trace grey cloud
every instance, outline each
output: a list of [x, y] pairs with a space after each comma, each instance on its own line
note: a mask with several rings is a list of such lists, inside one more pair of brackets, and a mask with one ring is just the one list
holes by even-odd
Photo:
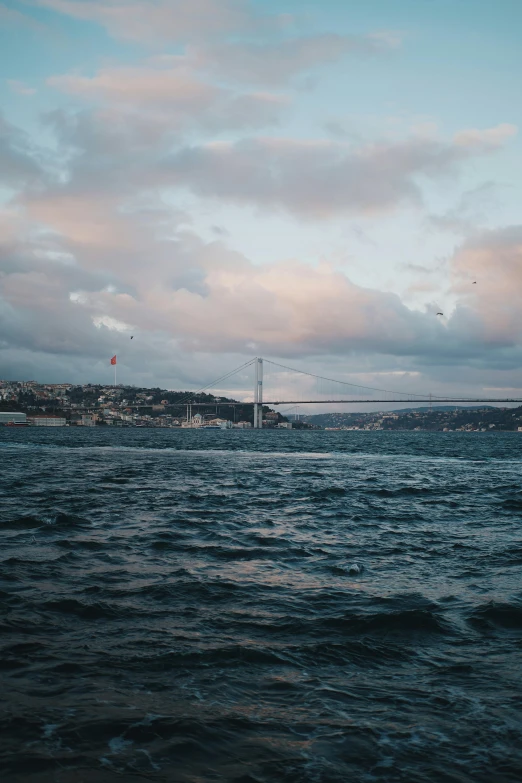
[[30, 184], [38, 184], [45, 177], [45, 171], [39, 158], [39, 151], [35, 149], [27, 135], [4, 119], [0, 113], [0, 182], [7, 187], [20, 187]]
[[212, 232], [216, 235], [221, 237], [225, 237], [229, 236], [229, 232], [224, 228], [220, 226], [214, 225], [211, 228]]
[[406, 264], [402, 264], [402, 268], [409, 271], [425, 274], [432, 274], [438, 271], [439, 269], [420, 264], [408, 263], [404, 263]]
[[170, 281], [173, 290], [177, 290], [184, 289], [191, 293], [196, 294], [202, 297], [208, 296], [210, 292], [206, 279], [206, 272], [198, 266], [188, 266], [173, 275]]
[[480, 226], [487, 225], [497, 205], [497, 194], [499, 187], [496, 183], [489, 181], [463, 193], [458, 202], [454, 207], [441, 214], [428, 216], [427, 221], [428, 225], [437, 230], [449, 231], [459, 236], [466, 237], [475, 234]]
[[264, 127], [278, 125], [283, 110], [287, 108], [289, 102], [284, 96], [261, 93], [249, 93], [245, 94], [232, 95], [215, 107], [202, 122], [209, 130], [219, 132], [223, 130], [234, 128], [239, 130], [244, 129], [254, 130]]
[[[92, 291], [96, 291], [111, 286], [120, 290], [128, 290], [127, 285], [122, 283], [110, 270], [93, 271], [86, 269], [79, 265], [66, 248], [66, 244], [41, 237], [36, 241], [0, 243], [0, 289], [3, 277], [4, 284], [9, 275], [27, 275], [31, 274], [41, 277], [50, 283], [58, 285], [63, 291], [68, 292], [79, 289]], [[31, 306], [30, 299], [26, 305]]]
[[294, 76], [304, 73], [313, 67], [335, 62], [348, 54], [368, 54], [380, 51], [387, 47], [383, 41], [367, 36], [345, 36], [332, 33], [325, 33], [312, 36], [278, 40], [274, 42], [251, 42], [247, 44], [227, 43], [188, 50], [187, 57], [188, 62], [193, 62], [194, 66], [239, 82], [265, 84], [278, 86], [285, 83]]
[[324, 129], [332, 136], [337, 139], [346, 140], [351, 138], [353, 134], [346, 128], [344, 124], [336, 120], [329, 120], [324, 123]]
[[[463, 250], [470, 251], [508, 251], [509, 258], [515, 262], [514, 266], [522, 276], [522, 267], [518, 263], [518, 259], [522, 250], [522, 225], [517, 224], [489, 230], [486, 230], [468, 239], [462, 246]], [[494, 259], [491, 257], [486, 257], [486, 262], [493, 263]]]
[[468, 149], [451, 143], [427, 139], [413, 138], [402, 143], [375, 145], [364, 148], [356, 148], [333, 142], [310, 142], [287, 139], [254, 139], [231, 144], [212, 144], [180, 150], [167, 161], [165, 171], [171, 171], [172, 183], [181, 183], [201, 196], [225, 199], [238, 203], [253, 204], [267, 209], [282, 208], [299, 217], [320, 219], [347, 212], [371, 213], [394, 208], [403, 203], [422, 203], [421, 178], [433, 179], [454, 172], [458, 164], [471, 155]]

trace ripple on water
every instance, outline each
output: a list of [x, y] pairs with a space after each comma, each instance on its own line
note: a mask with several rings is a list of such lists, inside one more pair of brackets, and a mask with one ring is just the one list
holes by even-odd
[[464, 783], [513, 783], [522, 779], [521, 663], [522, 608], [519, 581], [522, 480], [519, 436], [446, 433], [263, 432], [87, 431], [42, 432], [5, 430], [0, 430], [1, 453], [0, 665], [6, 709], [0, 717], [0, 762], [6, 782], [71, 783], [151, 780], [210, 783], [216, 780], [311, 783], [449, 781]]

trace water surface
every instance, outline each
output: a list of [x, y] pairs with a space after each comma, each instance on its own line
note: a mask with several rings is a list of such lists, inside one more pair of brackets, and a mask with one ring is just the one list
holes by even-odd
[[522, 434], [440, 433], [273, 432], [82, 429], [45, 430], [4, 428], [0, 433], [0, 708], [0, 766], [5, 781], [76, 783], [100, 781], [264, 782], [424, 781], [466, 783], [522, 780]]

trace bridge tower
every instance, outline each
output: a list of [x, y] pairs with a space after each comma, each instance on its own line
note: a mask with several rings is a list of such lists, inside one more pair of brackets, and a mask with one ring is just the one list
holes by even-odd
[[254, 428], [262, 428], [263, 404], [263, 358], [256, 358], [255, 363], [255, 376], [254, 399]]

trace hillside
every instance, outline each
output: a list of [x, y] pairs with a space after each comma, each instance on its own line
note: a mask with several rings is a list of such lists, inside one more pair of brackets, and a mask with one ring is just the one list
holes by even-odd
[[453, 430], [501, 430], [512, 431], [522, 427], [522, 407], [512, 408], [496, 408], [492, 406], [441, 406], [432, 408], [415, 408], [397, 411], [366, 413], [352, 413], [338, 412], [300, 416], [301, 421], [313, 427], [326, 428], [353, 429], [416, 430], [416, 429], [436, 431]]

